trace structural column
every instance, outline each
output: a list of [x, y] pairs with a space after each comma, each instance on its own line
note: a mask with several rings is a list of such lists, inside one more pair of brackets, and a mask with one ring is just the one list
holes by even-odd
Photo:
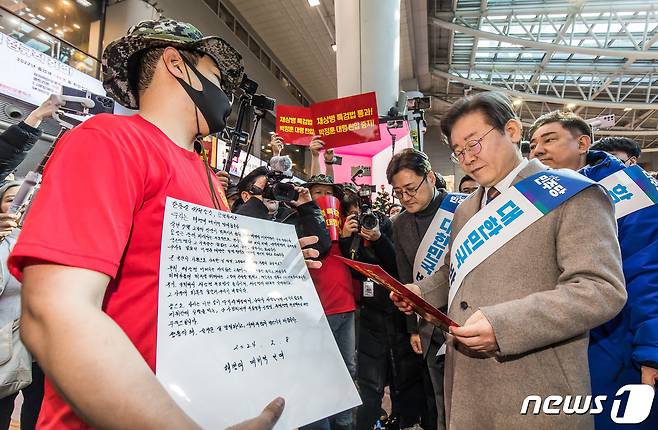
[[337, 76], [338, 98], [372, 91], [377, 93], [378, 109], [379, 115], [385, 115], [397, 102], [399, 90], [400, 26], [400, 0], [335, 0], [335, 18], [337, 53]]

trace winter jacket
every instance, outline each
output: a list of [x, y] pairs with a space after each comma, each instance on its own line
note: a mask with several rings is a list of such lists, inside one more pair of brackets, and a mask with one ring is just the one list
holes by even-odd
[[[618, 219], [618, 235], [622, 256], [623, 269], [628, 297], [627, 302], [622, 311], [615, 318], [590, 332], [589, 360], [593, 394], [605, 394], [610, 399], [614, 398], [618, 389], [627, 384], [639, 384], [641, 380], [640, 365], [658, 368], [658, 205], [652, 205]], [[595, 181], [599, 181], [625, 168], [624, 164], [614, 156], [601, 151], [589, 151], [587, 158], [587, 166], [581, 169], [580, 173]], [[658, 398], [654, 400], [651, 414], [643, 423], [635, 425], [624, 425], [624, 429], [658, 429]], [[617, 424], [612, 423], [609, 413], [603, 413], [595, 416], [597, 430], [619, 428]], [[587, 218], [591, 214], [583, 214], [583, 222], [587, 222]]]
[[42, 133], [39, 129], [30, 126], [23, 122], [11, 126], [0, 135], [0, 181], [2, 181], [25, 159], [27, 152], [35, 145]]

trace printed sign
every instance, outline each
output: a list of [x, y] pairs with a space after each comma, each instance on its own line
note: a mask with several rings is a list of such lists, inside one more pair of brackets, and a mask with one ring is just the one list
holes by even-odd
[[277, 106], [277, 121], [276, 130], [286, 143], [305, 145], [309, 144], [313, 135], [319, 136], [325, 143], [325, 147], [331, 148], [380, 140], [379, 123], [377, 109], [376, 96], [374, 92], [316, 103], [307, 108], [291, 106]]
[[47, 99], [50, 94], [61, 94], [63, 85], [101, 95], [107, 95], [100, 81], [46, 54], [36, 50], [9, 36], [0, 33], [0, 81], [0, 93], [10, 96], [35, 105], [39, 105]]

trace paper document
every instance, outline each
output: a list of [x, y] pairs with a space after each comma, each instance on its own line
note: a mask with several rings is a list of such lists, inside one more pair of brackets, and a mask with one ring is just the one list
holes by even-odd
[[304, 261], [294, 227], [219, 211], [168, 197], [164, 217], [160, 270], [156, 376], [184, 411], [203, 428], [214, 429], [224, 428], [258, 415], [269, 402], [279, 395], [286, 400], [285, 410], [275, 429], [295, 428], [359, 405], [360, 399], [335, 342]]

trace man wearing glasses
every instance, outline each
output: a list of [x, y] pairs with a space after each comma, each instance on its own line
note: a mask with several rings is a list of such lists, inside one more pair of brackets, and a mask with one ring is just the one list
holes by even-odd
[[[416, 278], [414, 268], [421, 243], [432, 225], [436, 214], [447, 194], [445, 189], [437, 190], [436, 184], [439, 177], [433, 172], [427, 155], [414, 149], [407, 149], [393, 156], [387, 168], [387, 179], [393, 187], [393, 193], [405, 209], [397, 218], [393, 224], [393, 240], [395, 245], [397, 267], [400, 281], [404, 283], [414, 283]], [[417, 354], [423, 354], [428, 369], [424, 372], [424, 383], [428, 413], [424, 416], [423, 428], [433, 429], [445, 429], [443, 393], [443, 377], [444, 355], [436, 355], [445, 341], [442, 331], [422, 319], [419, 325], [415, 316], [408, 318], [407, 326], [412, 347]]]
[[[455, 429], [509, 429], [532, 428], [593, 429], [594, 423], [591, 414], [566, 414], [561, 407], [572, 408], [574, 396], [589, 395], [590, 385], [587, 361], [588, 331], [615, 316], [623, 306], [626, 298], [613, 207], [604, 190], [584, 177], [564, 171], [550, 171], [538, 161], [524, 161], [520, 153], [521, 126], [508, 99], [501, 94], [489, 92], [461, 99], [454, 104], [442, 120], [442, 129], [461, 168], [482, 186], [458, 206], [452, 224], [450, 251], [443, 267], [411, 288], [437, 307], [448, 305], [448, 316], [462, 327], [452, 327], [447, 339], [445, 384], [446, 416], [449, 427]], [[539, 403], [551, 396], [561, 396], [559, 401], [538, 408], [532, 403], [523, 414], [524, 402], [528, 396], [539, 396]], [[410, 303], [393, 294], [391, 298], [402, 311], [411, 312]], [[583, 222], [583, 214], [596, 214]], [[485, 245], [478, 241], [486, 236]]]

